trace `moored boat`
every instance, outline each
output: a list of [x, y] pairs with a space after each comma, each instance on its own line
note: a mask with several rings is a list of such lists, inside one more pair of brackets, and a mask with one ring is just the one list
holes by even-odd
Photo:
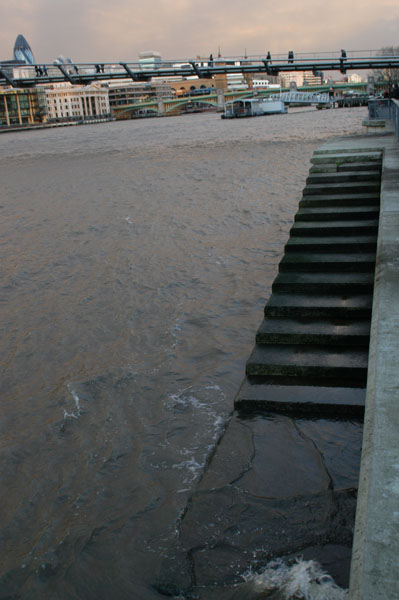
[[235, 118], [261, 116], [271, 114], [283, 114], [288, 112], [283, 101], [279, 99], [255, 98], [244, 98], [246, 99], [235, 100], [226, 103], [224, 114], [221, 115], [221, 118]]

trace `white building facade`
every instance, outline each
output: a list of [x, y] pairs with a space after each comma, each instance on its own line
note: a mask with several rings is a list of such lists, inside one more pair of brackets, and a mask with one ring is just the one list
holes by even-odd
[[45, 87], [47, 107], [48, 120], [107, 120], [110, 116], [110, 109], [108, 89], [103, 87], [94, 85], [84, 86], [77, 86], [65, 83], [61, 83]]

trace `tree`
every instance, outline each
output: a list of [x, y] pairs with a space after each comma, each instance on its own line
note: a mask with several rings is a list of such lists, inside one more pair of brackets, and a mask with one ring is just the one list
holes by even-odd
[[[388, 66], [383, 68], [372, 71], [376, 81], [386, 81], [390, 88], [395, 83], [399, 83], [399, 67], [390, 67]], [[383, 48], [377, 52], [377, 56], [392, 57], [399, 58], [399, 47], [389, 46]]]

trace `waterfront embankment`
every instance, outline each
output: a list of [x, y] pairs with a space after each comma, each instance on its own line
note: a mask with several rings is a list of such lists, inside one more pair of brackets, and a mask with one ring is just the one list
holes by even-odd
[[[245, 583], [241, 594], [236, 575], [259, 569], [273, 558], [316, 560], [332, 575], [340, 586], [348, 588], [350, 600], [393, 599], [398, 597], [399, 537], [398, 516], [399, 470], [397, 357], [398, 353], [399, 293], [398, 232], [399, 218], [399, 157], [398, 142], [388, 123], [385, 129], [377, 133], [342, 137], [330, 140], [319, 148], [319, 153], [382, 153], [381, 208], [378, 235], [370, 339], [364, 429], [359, 489], [357, 494], [359, 472], [355, 457], [362, 440], [361, 420], [347, 418], [321, 417], [317, 410], [304, 417], [276, 414], [259, 410], [251, 414], [234, 414], [182, 519], [176, 553], [165, 562], [159, 585], [163, 592], [171, 593], [189, 589], [194, 584], [200, 588], [208, 587], [207, 598], [250, 598]], [[284, 439], [277, 447], [274, 443], [276, 429], [283, 433]], [[340, 456], [330, 453], [337, 440], [341, 448]], [[352, 552], [352, 535], [355, 527], [355, 536]]]
[[399, 338], [399, 151], [397, 139], [392, 131], [386, 135], [375, 135], [358, 139], [360, 146], [379, 147], [383, 149], [383, 160], [380, 215], [373, 302], [363, 443], [357, 507], [356, 523], [351, 570], [350, 600], [392, 600], [399, 597], [399, 423], [399, 396], [398, 373]]

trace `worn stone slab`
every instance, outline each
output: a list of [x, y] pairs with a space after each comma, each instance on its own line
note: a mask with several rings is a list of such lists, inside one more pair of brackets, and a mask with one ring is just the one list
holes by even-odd
[[329, 221], [363, 219], [377, 219], [379, 214], [379, 206], [368, 205], [364, 206], [358, 206], [320, 207], [300, 208], [295, 216], [295, 221]]
[[374, 272], [375, 264], [375, 253], [356, 252], [348, 253], [324, 253], [316, 251], [310, 252], [301, 251], [303, 252], [287, 252], [283, 257], [279, 265], [279, 272], [289, 271], [308, 272], [316, 271], [320, 272]]
[[314, 152], [313, 158], [320, 156], [328, 155], [332, 156], [339, 155], [355, 155], [359, 157], [364, 154], [368, 154], [379, 153], [381, 157], [384, 150], [384, 144], [379, 141], [377, 145], [373, 145], [370, 139], [369, 147], [361, 147], [358, 142], [355, 147], [345, 147], [345, 142], [349, 141], [344, 138], [337, 138], [335, 147], [333, 143], [328, 143], [317, 149]]
[[316, 318], [322, 317], [329, 318], [371, 318], [372, 296], [368, 293], [364, 294], [348, 293], [322, 294], [320, 289], [316, 292], [311, 294], [301, 293], [273, 293], [267, 303], [264, 310], [266, 316], [275, 317], [286, 316], [293, 317], [302, 316]]
[[311, 159], [311, 164], [332, 163], [350, 163], [352, 162], [356, 163], [363, 162], [380, 162], [383, 154], [379, 151], [371, 151], [359, 152], [355, 151], [339, 152], [322, 152], [317, 149]]
[[312, 316], [313, 317], [301, 317], [291, 318], [285, 317], [265, 318], [258, 329], [256, 336], [256, 344], [296, 344], [351, 345], [368, 346], [370, 333], [370, 319], [364, 319], [357, 320], [353, 319], [337, 319]]
[[246, 375], [249, 377], [262, 376], [303, 379], [304, 384], [311, 383], [311, 379], [326, 380], [335, 385], [344, 380], [351, 385], [361, 386], [366, 384], [368, 354], [368, 350], [344, 346], [340, 347], [336, 346], [330, 348], [322, 345], [309, 346], [305, 345], [256, 345], [249, 358], [246, 365]]
[[316, 194], [304, 196], [299, 203], [299, 207], [324, 206], [332, 206], [379, 205], [380, 199], [379, 189], [378, 191], [370, 193], [348, 193]]
[[325, 163], [327, 164], [314, 165], [310, 168], [309, 173], [333, 173], [338, 171], [338, 166], [334, 163], [329, 164]]
[[302, 235], [307, 236], [317, 235], [315, 236], [326, 235], [341, 235], [345, 236], [356, 235], [378, 234], [378, 219], [365, 219], [363, 220], [345, 220], [324, 222], [316, 221], [295, 221], [289, 233], [296, 236]]
[[318, 293], [322, 292], [327, 293], [339, 292], [344, 293], [359, 293], [372, 292], [373, 289], [374, 277], [372, 273], [279, 273], [272, 285], [272, 292], [294, 292]]
[[342, 236], [315, 237], [297, 236], [291, 235], [285, 247], [285, 253], [301, 251], [320, 251], [324, 253], [329, 252], [375, 252], [377, 244], [377, 236], [350, 236], [346, 238]]
[[347, 164], [343, 163], [344, 164], [337, 165], [338, 172], [344, 172], [352, 170], [355, 171], [377, 171], [381, 174], [382, 165], [381, 160], [377, 162], [351, 163]]
[[366, 193], [379, 192], [380, 185], [379, 182], [365, 182], [359, 181], [357, 182], [327, 183], [321, 184], [309, 184], [304, 188], [303, 193], [304, 196], [313, 195], [322, 195], [326, 194], [331, 195], [335, 194]]
[[275, 412], [300, 414], [305, 413], [313, 415], [330, 415], [335, 417], [344, 416], [354, 416], [363, 417], [366, 392], [365, 388], [286, 385], [252, 384], [249, 379], [245, 378], [235, 398], [235, 408], [239, 410], [252, 411], [259, 409]]
[[357, 171], [340, 171], [333, 173], [315, 173], [311, 174], [307, 177], [306, 184], [315, 185], [323, 183], [330, 183], [337, 184], [355, 182], [369, 182], [374, 181], [379, 183], [380, 179], [380, 172], [372, 170], [368, 171]]
[[309, 171], [311, 173], [331, 173], [351, 171], [376, 171], [381, 172], [381, 161], [375, 162], [359, 162], [341, 163], [341, 164], [333, 162], [318, 163], [312, 165]]
[[[168, 550], [166, 558], [160, 561], [156, 590], [169, 597], [193, 598], [208, 600], [254, 599], [254, 589], [248, 588], [239, 576], [250, 569], [256, 570], [267, 563], [271, 557], [285, 557], [294, 561], [299, 554], [305, 560], [317, 560], [341, 587], [348, 587], [347, 563], [352, 534], [356, 497], [355, 491], [361, 427], [358, 419], [337, 419], [331, 414], [319, 421], [288, 415], [271, 414], [251, 416], [236, 413], [232, 417], [224, 435], [217, 446], [206, 471], [191, 495], [187, 508], [179, 521], [179, 534], [176, 538], [175, 553]], [[341, 439], [342, 461], [337, 460], [337, 454], [331, 440]], [[345, 568], [340, 563], [344, 555]]]

